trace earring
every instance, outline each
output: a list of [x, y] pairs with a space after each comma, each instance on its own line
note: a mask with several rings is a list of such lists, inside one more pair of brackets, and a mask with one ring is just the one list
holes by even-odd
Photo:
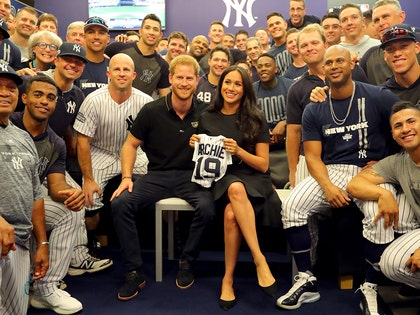
[[32, 52], [32, 59], [35, 59], [36, 55], [35, 52]]

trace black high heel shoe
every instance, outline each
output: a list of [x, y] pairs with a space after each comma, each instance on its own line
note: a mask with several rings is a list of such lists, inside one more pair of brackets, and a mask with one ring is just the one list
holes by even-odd
[[234, 300], [228, 301], [221, 299], [219, 299], [219, 306], [225, 311], [227, 311], [233, 307], [236, 303], [236, 297]]
[[261, 289], [262, 289], [264, 293], [272, 297], [275, 297], [277, 292], [277, 282], [275, 281], [272, 285], [265, 287], [259, 285]]

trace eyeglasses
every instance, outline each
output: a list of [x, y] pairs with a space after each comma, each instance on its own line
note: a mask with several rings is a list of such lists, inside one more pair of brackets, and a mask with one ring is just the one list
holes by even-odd
[[108, 25], [106, 24], [105, 20], [99, 17], [96, 16], [88, 18], [85, 22], [85, 26], [91, 25], [94, 24], [98, 24], [108, 29]]
[[386, 32], [382, 35], [381, 40], [382, 43], [386, 42], [390, 40], [402, 38], [410, 38], [415, 39], [416, 37], [412, 32], [406, 29], [400, 28], [395, 28]]
[[44, 49], [48, 46], [51, 51], [57, 51], [59, 47], [57, 45], [53, 44], [48, 44], [44, 42], [40, 42], [35, 45], [39, 47], [39, 48]]

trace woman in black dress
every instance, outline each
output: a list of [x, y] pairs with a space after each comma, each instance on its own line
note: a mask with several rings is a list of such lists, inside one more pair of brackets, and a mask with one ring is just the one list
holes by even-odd
[[[225, 273], [223, 278], [219, 305], [226, 310], [234, 306], [236, 299], [233, 284], [233, 276], [243, 236], [251, 252], [256, 268], [258, 283], [265, 293], [274, 296], [276, 292], [276, 281], [259, 246], [256, 229], [256, 220], [263, 220], [268, 217], [273, 217], [270, 212], [276, 212], [279, 221], [280, 217], [281, 202], [272, 187], [269, 171], [269, 147], [270, 139], [268, 126], [263, 116], [256, 106], [256, 99], [251, 79], [246, 71], [237, 66], [231, 66], [222, 73], [218, 86], [215, 104], [202, 114], [199, 123], [199, 133], [215, 136], [221, 135], [225, 137], [224, 142], [225, 150], [232, 154], [233, 163], [229, 165], [223, 178], [214, 183], [212, 188], [217, 203], [223, 202], [224, 208]], [[192, 135], [190, 142], [191, 147], [200, 139], [198, 135]]]

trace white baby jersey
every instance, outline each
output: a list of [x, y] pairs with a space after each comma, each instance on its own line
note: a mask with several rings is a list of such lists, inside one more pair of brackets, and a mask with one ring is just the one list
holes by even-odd
[[230, 152], [226, 152], [223, 141], [224, 136], [209, 136], [205, 134], [199, 134], [200, 141], [195, 142], [195, 146], [194, 150], [193, 159], [195, 163], [194, 171], [191, 180], [199, 184], [204, 187], [211, 187], [213, 181], [216, 181], [223, 177], [229, 164], [232, 164], [232, 157]]

